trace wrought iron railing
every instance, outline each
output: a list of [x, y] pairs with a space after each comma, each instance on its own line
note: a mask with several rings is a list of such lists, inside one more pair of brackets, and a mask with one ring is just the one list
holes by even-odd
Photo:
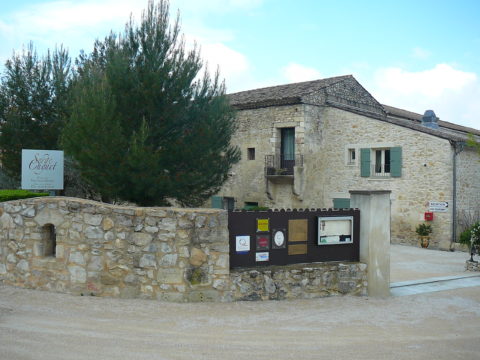
[[374, 164], [372, 165], [371, 166], [371, 176], [374, 177], [391, 177], [390, 170], [391, 172], [390, 165], [391, 164]]
[[303, 166], [303, 155], [297, 154], [284, 154], [280, 155], [265, 155], [265, 175], [294, 175], [294, 166]]

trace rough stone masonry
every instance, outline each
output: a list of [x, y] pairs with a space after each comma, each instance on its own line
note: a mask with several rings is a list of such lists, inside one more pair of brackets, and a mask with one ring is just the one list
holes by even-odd
[[276, 269], [248, 269], [231, 271], [229, 265], [229, 240], [227, 214], [224, 210], [204, 209], [123, 207], [74, 198], [51, 197], [22, 200], [0, 203], [0, 282], [15, 286], [82, 295], [154, 299], [179, 302], [257, 300], [293, 298], [307, 298], [349, 293], [362, 295], [366, 294], [366, 268], [364, 264], [344, 264], [338, 263], [298, 265]]

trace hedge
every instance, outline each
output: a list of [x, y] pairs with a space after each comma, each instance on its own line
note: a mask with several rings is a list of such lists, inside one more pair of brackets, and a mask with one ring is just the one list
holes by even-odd
[[10, 201], [13, 200], [30, 198], [43, 196], [47, 196], [50, 194], [46, 193], [42, 193], [32, 192], [25, 190], [0, 190], [0, 202]]

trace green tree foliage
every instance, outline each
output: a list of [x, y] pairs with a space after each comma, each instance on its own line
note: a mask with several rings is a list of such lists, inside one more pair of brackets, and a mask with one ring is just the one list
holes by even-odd
[[72, 72], [70, 59], [67, 51], [61, 48], [42, 58], [38, 57], [31, 43], [22, 53], [14, 55], [5, 65], [5, 70], [0, 83], [0, 160], [6, 175], [18, 181], [21, 171], [21, 149], [58, 149], [59, 136], [65, 120], [68, 116], [68, 90]]
[[179, 18], [170, 26], [169, 19], [169, 2], [162, 0], [156, 4], [150, 2], [137, 26], [131, 19], [122, 34], [112, 33], [102, 41], [97, 41], [92, 54], [82, 54], [77, 62], [78, 71], [73, 90], [71, 119], [65, 128], [62, 139], [65, 150], [75, 158], [83, 177], [106, 201], [117, 199], [131, 201], [141, 205], [167, 205], [170, 199], [174, 199], [187, 206], [198, 206], [219, 189], [226, 179], [228, 171], [239, 159], [239, 150], [229, 144], [234, 131], [234, 114], [225, 96], [224, 84], [219, 81], [218, 73], [211, 79], [207, 72], [199, 76], [202, 64], [197, 46], [187, 51], [180, 31]]

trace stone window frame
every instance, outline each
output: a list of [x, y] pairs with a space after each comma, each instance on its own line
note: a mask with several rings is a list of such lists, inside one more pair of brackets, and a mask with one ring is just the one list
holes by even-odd
[[[356, 167], [359, 163], [359, 151], [360, 147], [356, 144], [348, 144], [343, 148], [345, 149], [344, 154], [344, 162], [345, 166], [350, 167]], [[351, 155], [353, 151], [355, 155], [355, 158], [352, 162]]]

